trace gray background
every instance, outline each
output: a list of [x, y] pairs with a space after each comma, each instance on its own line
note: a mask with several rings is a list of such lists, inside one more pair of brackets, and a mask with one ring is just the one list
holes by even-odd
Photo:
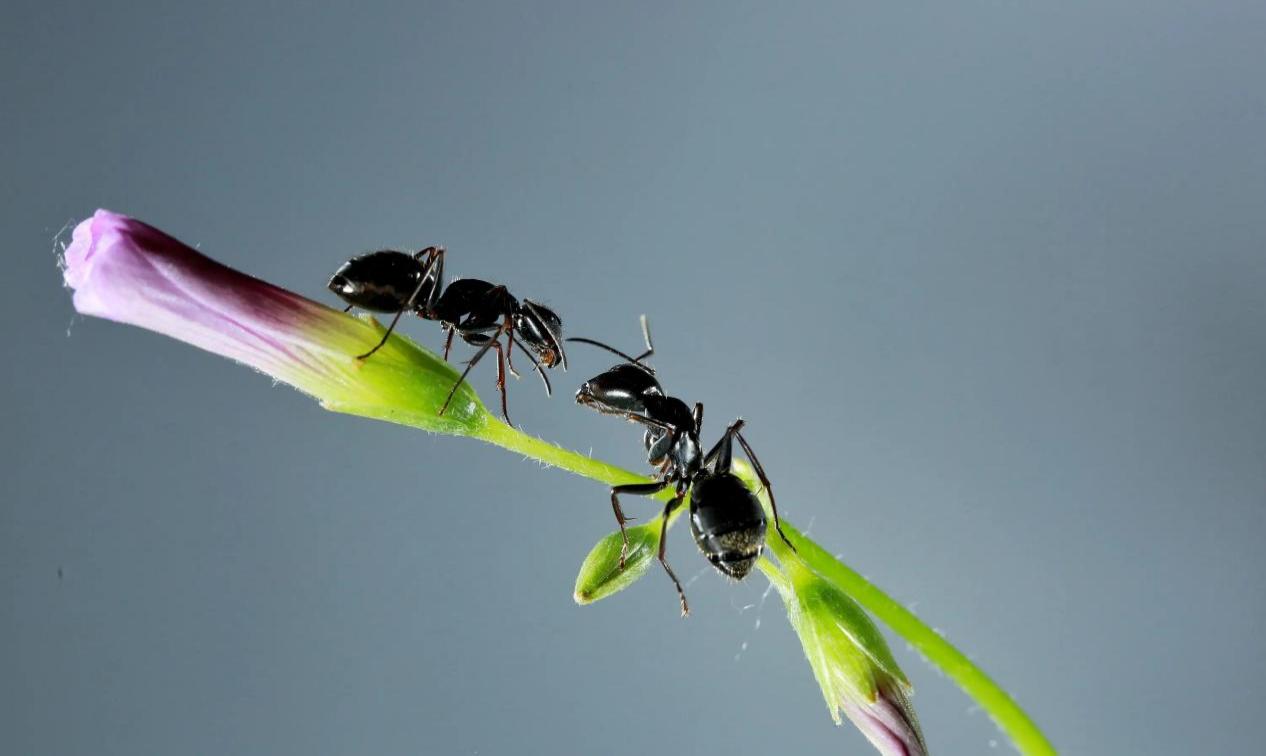
[[[832, 727], [795, 637], [759, 578], [732, 586], [710, 570], [679, 528], [670, 551], [690, 584], [695, 616], [681, 622], [668, 581], [658, 572], [607, 603], [579, 609], [569, 595], [581, 557], [612, 525], [604, 488], [479, 444], [321, 412], [312, 402], [228, 362], [140, 330], [73, 317], [54, 265], [54, 235], [99, 205], [141, 217], [248, 271], [325, 300], [323, 280], [349, 254], [384, 245], [447, 244], [453, 273], [503, 280], [558, 307], [571, 331], [636, 345], [636, 314], [651, 314], [667, 386], [708, 406], [708, 437], [742, 413], [789, 516], [936, 625], [1007, 686], [1069, 754], [1256, 752], [1262, 723], [1266, 384], [1266, 6], [1260, 2], [875, 5], [647, 4], [290, 6], [283, 3], [9, 3], [0, 32], [4, 263], [0, 543], [0, 751], [15, 754], [154, 754], [869, 753], [859, 734]], [[566, 394], [608, 359], [579, 351], [552, 402], [531, 379], [511, 387], [515, 419], [533, 432], [640, 470], [638, 431], [572, 405]], [[948, 755], [1007, 750], [1005, 738], [953, 686], [897, 641], [933, 751]], [[439, 329], [413, 319], [406, 331], [434, 347]]]

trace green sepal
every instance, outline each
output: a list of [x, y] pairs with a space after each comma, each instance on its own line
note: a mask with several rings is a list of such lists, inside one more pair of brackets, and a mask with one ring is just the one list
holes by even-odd
[[[908, 688], [909, 681], [895, 659], [885, 637], [862, 607], [842, 590], [807, 567], [788, 560], [787, 569], [799, 601], [801, 611], [818, 623], [833, 623], [851, 642], [851, 646], [862, 653], [878, 668]], [[866, 691], [869, 700], [874, 700], [875, 690]], [[842, 654], [847, 652], [841, 647], [837, 650]], [[844, 641], [842, 637], [838, 642], [843, 645]]]
[[641, 578], [647, 571], [656, 557], [660, 541], [661, 518], [657, 517], [645, 524], [626, 528], [629, 544], [623, 570], [620, 566], [620, 557], [624, 541], [619, 531], [606, 535], [593, 547], [583, 562], [575, 583], [574, 598], [577, 603], [583, 605], [598, 601], [622, 590]]
[[[344, 385], [346, 390], [327, 390], [317, 395], [326, 410], [393, 422], [441, 434], [471, 436], [480, 435], [492, 419], [473, 387], [466, 381], [457, 387], [443, 415], [438, 413], [461, 375], [453, 365], [396, 331], [369, 359], [358, 360], [351, 349], [344, 357], [328, 358], [331, 364], [326, 367], [328, 378]], [[367, 342], [372, 346], [383, 332], [383, 326], [371, 317], [348, 318], [369, 325], [377, 336]]]

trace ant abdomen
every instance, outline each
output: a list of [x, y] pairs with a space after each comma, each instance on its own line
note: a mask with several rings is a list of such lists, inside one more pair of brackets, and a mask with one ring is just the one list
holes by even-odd
[[381, 250], [352, 258], [339, 267], [328, 283], [328, 288], [351, 306], [378, 313], [391, 313], [399, 311], [404, 303], [425, 301], [431, 292], [425, 285], [419, 293], [419, 285], [429, 272], [414, 255], [392, 250]]
[[690, 508], [690, 522], [695, 541], [709, 562], [730, 577], [740, 581], [748, 574], [762, 553], [766, 530], [766, 517], [758, 499], [738, 477], [730, 473], [709, 474], [705, 473], [697, 477], [692, 488]]

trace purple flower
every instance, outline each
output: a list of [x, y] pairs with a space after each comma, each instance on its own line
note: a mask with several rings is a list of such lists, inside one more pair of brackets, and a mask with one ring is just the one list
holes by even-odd
[[403, 338], [393, 336], [372, 359], [361, 362], [354, 358], [378, 342], [383, 331], [375, 321], [351, 316], [220, 264], [152, 226], [110, 211], [100, 210], [77, 226], [63, 259], [64, 281], [74, 291], [73, 302], [78, 312], [150, 329], [251, 366], [320, 399], [329, 408], [413, 424], [443, 432], [468, 433], [481, 427], [486, 415], [474, 391], [463, 385], [446, 415], [437, 417], [437, 411], [457, 375], [447, 364]]

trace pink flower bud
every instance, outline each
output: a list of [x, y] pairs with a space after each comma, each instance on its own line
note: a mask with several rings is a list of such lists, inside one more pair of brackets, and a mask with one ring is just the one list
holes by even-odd
[[463, 383], [447, 413], [440, 417], [437, 411], [458, 375], [448, 364], [400, 336], [394, 336], [368, 361], [355, 359], [379, 341], [383, 332], [375, 321], [351, 316], [218, 263], [163, 232], [140, 221], [102, 209], [74, 229], [72, 242], [64, 251], [64, 282], [74, 291], [73, 302], [78, 312], [149, 329], [244, 363], [316, 397], [329, 408], [397, 421], [440, 432], [467, 434], [480, 430], [487, 416], [474, 391]]

